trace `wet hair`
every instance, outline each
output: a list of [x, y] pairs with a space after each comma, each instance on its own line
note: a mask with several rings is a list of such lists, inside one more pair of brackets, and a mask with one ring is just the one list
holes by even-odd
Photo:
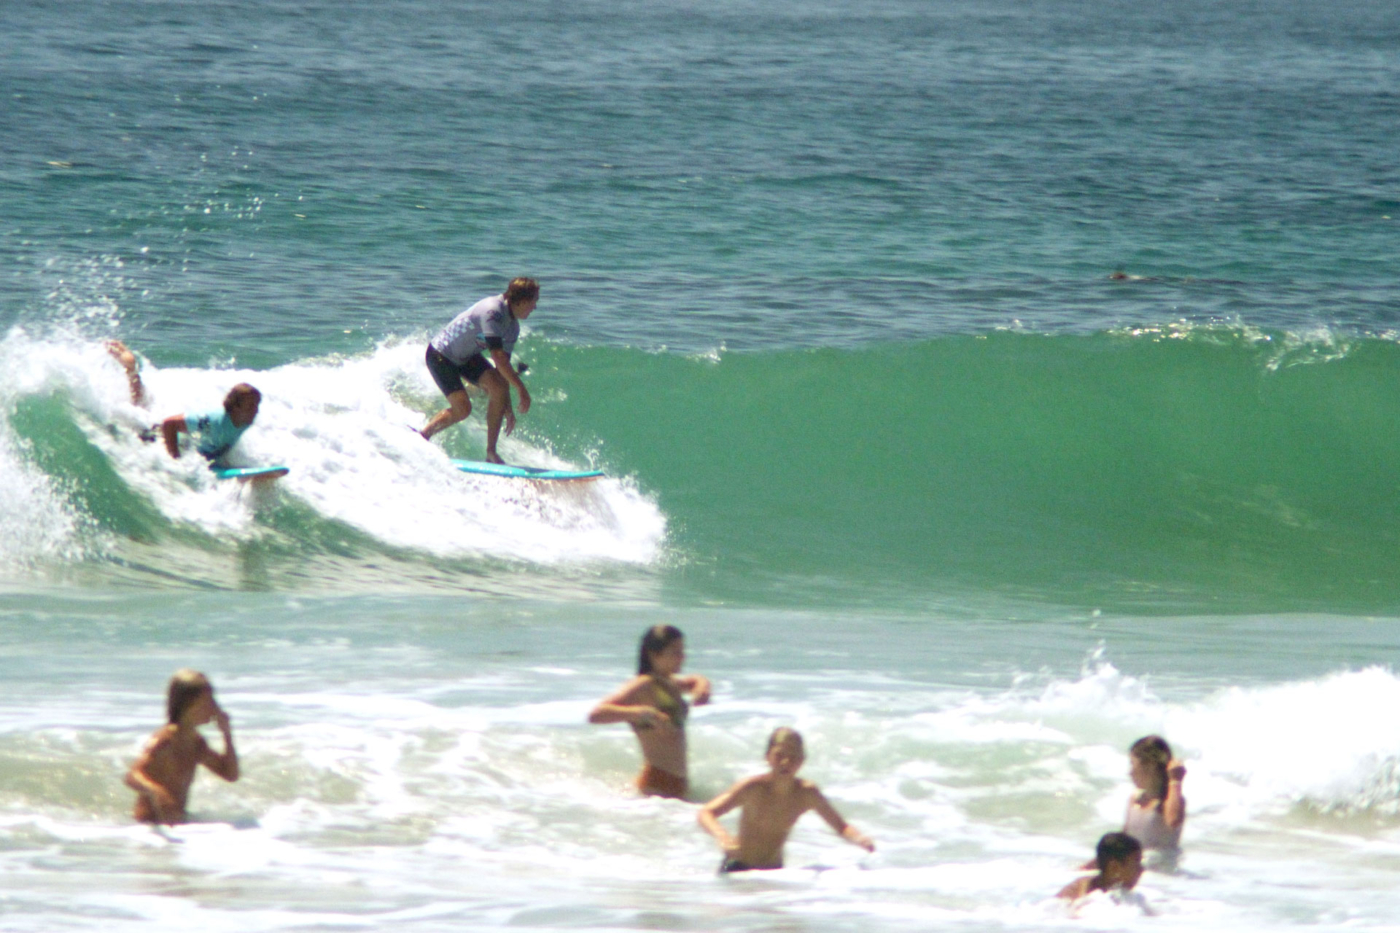
[[539, 295], [539, 285], [534, 279], [526, 277], [518, 277], [511, 280], [503, 294], [508, 304], [513, 304], [520, 301], [526, 301], [537, 300]]
[[664, 650], [676, 641], [684, 637], [682, 630], [670, 625], [657, 625], [650, 628], [644, 633], [640, 645], [638, 667], [638, 674], [650, 674], [653, 669], [651, 655]]
[[1104, 871], [1110, 863], [1122, 861], [1142, 852], [1142, 846], [1138, 839], [1124, 832], [1110, 832], [1101, 837], [1096, 847], [1096, 863], [1100, 872]]
[[239, 383], [231, 388], [224, 398], [223, 405], [226, 412], [231, 412], [233, 407], [242, 400], [250, 398], [254, 401], [261, 402], [261, 392], [248, 383]]
[[168, 723], [178, 724], [189, 706], [207, 691], [212, 691], [212, 687], [206, 676], [202, 673], [191, 669], [180, 669], [172, 676], [168, 688], [167, 707]]
[[1167, 768], [1173, 757], [1169, 744], [1158, 735], [1150, 735], [1137, 740], [1130, 748], [1130, 755], [1150, 768], [1155, 785], [1151, 790], [1152, 796], [1161, 798], [1165, 795], [1168, 783]]
[[790, 740], [794, 740], [800, 749], [805, 752], [805, 745], [801, 734], [789, 727], [777, 727], [770, 735], [765, 751], [765, 755], [777, 745]]

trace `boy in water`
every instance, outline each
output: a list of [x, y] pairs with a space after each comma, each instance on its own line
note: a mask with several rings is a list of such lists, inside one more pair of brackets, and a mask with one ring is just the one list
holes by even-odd
[[[165, 824], [175, 824], [185, 821], [188, 795], [197, 766], [201, 764], [227, 781], [237, 781], [240, 772], [228, 715], [217, 705], [211, 685], [204, 674], [183, 668], [173, 676], [169, 684], [167, 706], [168, 724], [155, 732], [138, 759], [126, 775], [125, 784], [138, 793], [133, 814], [138, 821]], [[215, 720], [224, 738], [224, 752], [217, 755], [209, 746], [197, 728]]]
[[[802, 737], [794, 730], [783, 727], [775, 730], [770, 737], [765, 757], [770, 768], [769, 773], [746, 778], [702, 807], [698, 815], [699, 824], [719, 842], [725, 854], [720, 867], [721, 873], [783, 867], [784, 844], [794, 824], [807, 810], [814, 810], [844, 839], [869, 851], [874, 852], [874, 843], [844, 820], [812, 782], [795, 777], [806, 757]], [[738, 839], [731, 836], [717, 819], [737, 807], [741, 809]]]
[[1103, 836], [1097, 845], [1096, 858], [1098, 874], [1077, 879], [1059, 892], [1058, 897], [1074, 901], [1095, 891], [1132, 890], [1142, 874], [1142, 846], [1135, 837], [1121, 832], [1111, 832]]
[[[181, 456], [178, 440], [179, 433], [199, 434], [196, 450], [213, 464], [219, 461], [230, 451], [257, 416], [261, 398], [259, 390], [247, 383], [238, 383], [224, 397], [222, 410], [206, 412], [191, 416], [183, 414], [169, 416], [157, 426], [170, 457], [177, 459]], [[125, 368], [133, 404], [139, 407], [147, 405], [148, 397], [139, 374], [138, 363], [134, 353], [119, 340], [111, 340], [107, 345], [109, 353]], [[154, 440], [154, 432], [150, 435], [143, 433], [143, 439]]]

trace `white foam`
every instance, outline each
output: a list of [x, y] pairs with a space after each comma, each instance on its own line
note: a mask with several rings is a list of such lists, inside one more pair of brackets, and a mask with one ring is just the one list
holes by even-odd
[[[545, 486], [459, 473], [439, 446], [424, 442], [411, 428], [442, 403], [423, 366], [419, 344], [386, 345], [364, 357], [305, 361], [265, 371], [144, 366], [142, 373], [150, 401], [149, 412], [131, 405], [124, 376], [99, 341], [35, 339], [16, 329], [0, 343], [0, 363], [7, 364], [0, 402], [61, 391], [68, 398], [80, 426], [126, 484], [151, 502], [169, 520], [219, 537], [257, 535], [256, 510], [267, 499], [245, 493], [237, 483], [216, 481], [196, 454], [172, 460], [160, 444], [141, 443], [131, 430], [112, 431], [113, 424], [133, 429], [171, 414], [217, 409], [230, 385], [246, 380], [264, 393], [259, 416], [230, 459], [239, 464], [284, 464], [292, 469], [276, 490], [314, 511], [320, 519], [345, 523], [385, 546], [447, 557], [504, 559], [541, 564], [576, 564], [602, 560], [647, 565], [662, 554], [666, 523], [661, 511], [629, 479], [609, 478], [586, 484]], [[32, 467], [0, 428], [0, 475], [7, 479], [0, 502], [12, 554], [57, 554], [75, 539], [75, 517], [45, 475]], [[501, 453], [516, 464], [554, 467], [574, 466], [521, 439], [507, 438], [500, 444]], [[478, 415], [452, 431], [483, 432]]]

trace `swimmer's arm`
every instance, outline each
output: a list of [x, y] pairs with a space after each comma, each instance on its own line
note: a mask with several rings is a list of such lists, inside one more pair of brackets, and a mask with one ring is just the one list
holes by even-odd
[[598, 703], [588, 716], [588, 722], [592, 724], [607, 724], [625, 722], [634, 725], [671, 726], [671, 720], [653, 705], [638, 702], [643, 690], [650, 687], [650, 679], [645, 676], [638, 676], [618, 690]]
[[511, 364], [510, 355], [502, 348], [491, 348], [490, 353], [495, 368], [517, 392], [519, 396], [519, 405], [521, 414], [528, 413], [531, 403], [530, 393]]
[[846, 822], [814, 784], [809, 790], [809, 806], [828, 823], [833, 830], [844, 839], [870, 852], [874, 852], [875, 846], [871, 839]]
[[1058, 898], [1070, 900], [1076, 900], [1088, 893], [1092, 878], [1086, 877], [1077, 879], [1071, 882], [1062, 889], [1057, 895]]
[[1184, 824], [1186, 813], [1185, 801], [1181, 791], [1186, 770], [1179, 760], [1174, 759], [1169, 763], [1167, 771], [1168, 779], [1165, 797], [1162, 802], [1161, 809], [1164, 822], [1173, 829], [1180, 829]]
[[690, 692], [695, 705], [703, 705], [709, 702], [711, 693], [711, 685], [709, 680], [702, 675], [694, 674], [690, 675], [678, 675], [672, 678], [682, 690]]
[[719, 818], [737, 807], [742, 806], [753, 783], [753, 778], [740, 781], [728, 790], [702, 806], [697, 814], [697, 821], [703, 829], [715, 838], [725, 852], [730, 854], [737, 853], [740, 842], [720, 824]]
[[216, 722], [223, 736], [225, 748], [223, 754], [217, 754], [204, 742], [199, 762], [227, 781], [236, 782], [240, 775], [240, 767], [231, 732], [231, 723], [227, 714], [221, 708], [216, 711]]
[[178, 436], [180, 432], [188, 432], [188, 426], [183, 414], [168, 417], [161, 424], [161, 431], [165, 446], [167, 451], [172, 458], [179, 459], [180, 453], [178, 442]]
[[182, 808], [166, 788], [151, 778], [147, 772], [153, 756], [168, 743], [168, 738], [163, 729], [147, 746], [125, 776], [124, 783], [130, 788], [148, 801], [157, 821], [161, 823], [172, 823], [179, 822], [183, 816]]

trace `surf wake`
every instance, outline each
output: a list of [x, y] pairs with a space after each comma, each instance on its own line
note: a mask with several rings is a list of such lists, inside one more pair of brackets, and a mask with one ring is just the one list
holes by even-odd
[[[453, 468], [451, 457], [480, 458], [485, 442], [479, 416], [445, 434], [443, 446], [422, 441], [415, 430], [442, 402], [422, 366], [420, 343], [388, 344], [360, 357], [303, 360], [264, 370], [143, 366], [148, 408], [131, 404], [122, 372], [99, 341], [45, 339], [16, 328], [0, 342], [0, 402], [7, 414], [0, 430], [4, 563], [11, 568], [96, 559], [121, 552], [126, 542], [156, 547], [146, 558], [159, 560], [162, 545], [211, 550], [262, 542], [281, 556], [320, 551], [360, 559], [377, 554], [404, 560], [561, 566], [651, 565], [662, 557], [667, 523], [659, 508], [628, 479], [615, 477], [575, 486], [550, 486], [463, 474]], [[259, 416], [229, 459], [236, 465], [285, 464], [292, 472], [269, 490], [218, 481], [195, 453], [172, 460], [161, 444], [142, 442], [137, 432], [168, 414], [217, 408], [227, 387], [244, 380], [264, 393]], [[499, 445], [503, 456], [522, 465], [553, 468], [600, 465], [593, 450], [556, 453], [544, 439], [519, 432]], [[559, 400], [544, 391], [534, 404], [545, 409]]]

